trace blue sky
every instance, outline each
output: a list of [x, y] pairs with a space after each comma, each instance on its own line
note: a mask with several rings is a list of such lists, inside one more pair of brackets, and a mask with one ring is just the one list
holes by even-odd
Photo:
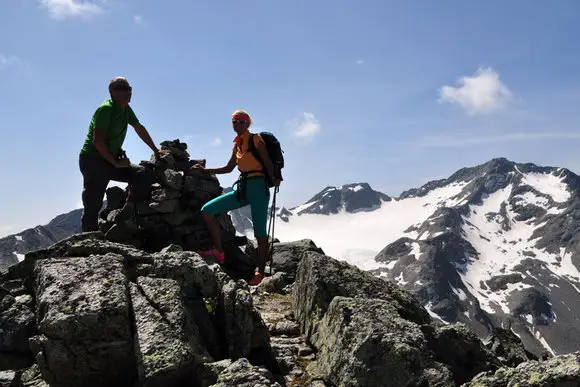
[[[22, 0], [0, 1], [0, 159], [1, 165], [0, 236], [49, 221], [53, 216], [79, 207], [82, 181], [78, 166], [78, 154], [94, 109], [108, 97], [107, 82], [117, 74], [127, 77], [134, 87], [133, 108], [156, 142], [177, 138], [187, 141], [193, 158], [206, 158], [210, 166], [222, 166], [229, 158], [233, 133], [229, 123], [231, 111], [243, 107], [254, 117], [254, 131], [265, 129], [273, 132], [281, 139], [288, 161], [278, 203], [291, 206], [304, 202], [325, 186], [364, 181], [391, 195], [501, 155], [515, 161], [566, 167], [579, 174], [580, 64], [580, 2], [498, 1], [477, 2], [300, 0], [284, 1]], [[150, 158], [149, 150], [131, 130], [124, 147], [133, 162]], [[235, 181], [236, 173], [219, 177], [225, 187]]]

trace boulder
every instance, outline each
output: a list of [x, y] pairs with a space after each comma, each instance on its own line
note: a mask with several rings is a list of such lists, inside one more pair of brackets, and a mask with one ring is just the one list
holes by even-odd
[[[306, 252], [300, 261], [292, 293], [293, 311], [301, 330], [314, 348], [318, 350], [317, 359], [311, 366], [313, 374], [333, 385], [409, 385], [452, 386], [467, 382], [480, 372], [497, 370], [502, 364], [477, 336], [463, 324], [443, 325], [433, 321], [414, 296], [390, 282], [385, 281], [346, 263], [314, 252]], [[369, 368], [373, 370], [373, 381], [366, 379]], [[383, 376], [374, 379], [374, 374]]]
[[193, 321], [189, 321], [181, 299], [180, 288], [176, 281], [168, 279], [156, 279], [140, 277], [137, 285], [130, 283], [131, 300], [133, 307], [135, 336], [134, 341], [139, 383], [143, 386], [166, 386], [183, 384], [188, 381], [195, 381], [196, 371], [200, 363], [209, 358], [208, 354], [200, 344], [201, 339]]
[[218, 333], [223, 343], [223, 352], [226, 357], [234, 360], [248, 356], [251, 350], [254, 328], [254, 321], [252, 317], [253, 304], [248, 285], [245, 281], [235, 281], [225, 275], [220, 275], [220, 291], [216, 313], [217, 325], [220, 330]]
[[220, 374], [232, 364], [232, 362], [230, 359], [226, 359], [216, 362], [210, 363], [206, 363], [201, 367], [200, 372], [200, 377], [201, 381], [200, 383], [200, 387], [207, 387], [216, 383]]
[[318, 326], [317, 359], [313, 366], [314, 373], [333, 385], [356, 386], [436, 386], [454, 386], [450, 371], [442, 364], [434, 362], [429, 356], [428, 343], [419, 326], [414, 323], [401, 318], [391, 302], [378, 299], [356, 299], [337, 296], [331, 302], [326, 313]]
[[[311, 239], [303, 239], [297, 241], [281, 243], [274, 243], [273, 247], [272, 262], [272, 269], [277, 272], [285, 272], [289, 283], [294, 282], [299, 263], [306, 252], [311, 251], [316, 252], [320, 254], [324, 254], [323, 250], [316, 245]], [[248, 241], [246, 247], [246, 251], [250, 256], [255, 257], [257, 256], [257, 246], [255, 241]]]
[[20, 365], [30, 363], [28, 338], [36, 333], [35, 319], [32, 296], [26, 295], [20, 295], [15, 297], [1, 288], [0, 290], [0, 370], [5, 370]]
[[30, 347], [40, 368], [43, 379], [49, 383], [64, 386], [96, 386], [100, 385], [121, 386], [131, 383], [134, 379], [134, 361], [130, 317], [130, 301], [128, 296], [126, 275], [122, 256], [112, 253], [90, 257], [51, 258], [38, 261], [34, 273], [36, 308], [39, 334], [31, 338]]
[[182, 196], [180, 190], [172, 188], [158, 188], [160, 189], [156, 189], [151, 192], [151, 197], [154, 201], [159, 202], [167, 200], [176, 199]]
[[49, 387], [49, 384], [45, 382], [42, 378], [42, 373], [41, 375], [40, 369], [36, 363], [30, 367], [22, 372], [20, 379], [19, 387]]
[[215, 298], [218, 294], [218, 284], [215, 272], [208, 266], [208, 262], [197, 253], [190, 251], [179, 251], [175, 245], [170, 245], [161, 251], [151, 255], [153, 269], [149, 276], [163, 278], [170, 278], [175, 280], [185, 289], [190, 289], [194, 293], [206, 298]]
[[18, 385], [18, 377], [16, 372], [12, 371], [0, 371], [0, 387], [17, 387]]
[[454, 379], [457, 385], [467, 382], [480, 372], [484, 371], [497, 369], [501, 364], [494, 354], [487, 349], [482, 342], [468, 326], [464, 324], [459, 323], [450, 325], [436, 326], [423, 326], [423, 330], [429, 343], [429, 348], [434, 354], [436, 360], [447, 365], [452, 371]]
[[283, 272], [277, 272], [271, 276], [265, 277], [262, 281], [258, 286], [261, 292], [276, 293], [282, 293], [287, 283], [287, 279], [288, 275]]
[[511, 330], [500, 328], [494, 328], [489, 336], [484, 341], [485, 346], [492, 352], [503, 365], [507, 366], [514, 367], [523, 362], [531, 360], [538, 360], [537, 356], [526, 350], [520, 338], [514, 334]]
[[431, 321], [431, 317], [412, 294], [392, 283], [378, 278], [351, 265], [312, 251], [307, 251], [300, 262], [293, 289], [293, 306], [295, 315], [302, 331], [311, 342], [315, 343], [319, 340], [317, 336], [317, 325], [326, 312], [333, 298], [339, 296], [367, 299], [372, 298], [382, 299], [391, 302], [401, 317], [418, 324], [427, 324]]
[[523, 386], [562, 387], [575, 387], [580, 386], [580, 352], [561, 355], [542, 361], [535, 360], [523, 362], [514, 368], [508, 367], [503, 367], [493, 372], [487, 372], [479, 374], [472, 380], [462, 385], [462, 387], [474, 387], [487, 386], [500, 387]]
[[105, 210], [112, 211], [113, 209], [117, 209], [121, 208], [125, 204], [127, 197], [127, 192], [122, 188], [117, 186], [113, 186], [106, 189], [106, 205]]
[[264, 368], [253, 366], [251, 364], [247, 359], [241, 358], [232, 364], [219, 374], [217, 382], [210, 387], [282, 387], [275, 379], [271, 372]]

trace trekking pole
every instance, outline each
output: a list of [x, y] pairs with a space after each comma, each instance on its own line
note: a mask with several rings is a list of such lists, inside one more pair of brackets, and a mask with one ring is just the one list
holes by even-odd
[[274, 235], [276, 208], [276, 195], [280, 187], [275, 187], [273, 200], [272, 205], [270, 212], [270, 217], [268, 231], [268, 259], [270, 271], [270, 277], [272, 274], [273, 257], [274, 239]]
[[275, 197], [274, 195], [274, 199], [272, 203], [272, 207], [270, 208], [269, 215], [270, 216], [269, 220], [268, 231], [268, 245], [267, 249], [268, 249], [267, 253], [266, 262], [269, 263], [270, 269], [270, 277], [272, 274], [272, 265], [271, 261], [272, 261], [271, 257], [272, 253], [273, 237], [272, 232], [273, 214], [273, 210], [275, 207]]

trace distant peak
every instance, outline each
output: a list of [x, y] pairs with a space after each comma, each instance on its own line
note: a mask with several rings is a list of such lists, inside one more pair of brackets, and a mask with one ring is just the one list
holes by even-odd
[[365, 182], [357, 182], [334, 186], [328, 186], [314, 196], [304, 204], [292, 209], [295, 214], [334, 214], [344, 211], [350, 213], [362, 211], [371, 211], [379, 207], [382, 202], [392, 200], [389, 196], [380, 192], [373, 190], [369, 184]]

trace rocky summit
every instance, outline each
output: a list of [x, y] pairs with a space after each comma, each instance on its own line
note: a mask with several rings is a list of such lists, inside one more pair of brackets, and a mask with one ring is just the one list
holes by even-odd
[[[580, 384], [580, 352], [541, 359], [526, 351], [521, 342], [511, 331], [498, 329], [483, 342], [464, 324], [442, 324], [432, 317], [413, 295], [392, 282], [383, 280], [357, 268], [328, 256], [310, 240], [275, 244], [270, 275], [258, 287], [249, 287], [246, 281], [230, 275], [212, 260], [172, 244], [156, 252], [148, 252], [123, 243], [107, 241], [102, 231], [75, 235], [49, 247], [29, 253], [0, 279], [0, 386], [277, 386], [514, 386], [575, 386]], [[243, 251], [253, 256], [253, 245], [250, 241]]]

